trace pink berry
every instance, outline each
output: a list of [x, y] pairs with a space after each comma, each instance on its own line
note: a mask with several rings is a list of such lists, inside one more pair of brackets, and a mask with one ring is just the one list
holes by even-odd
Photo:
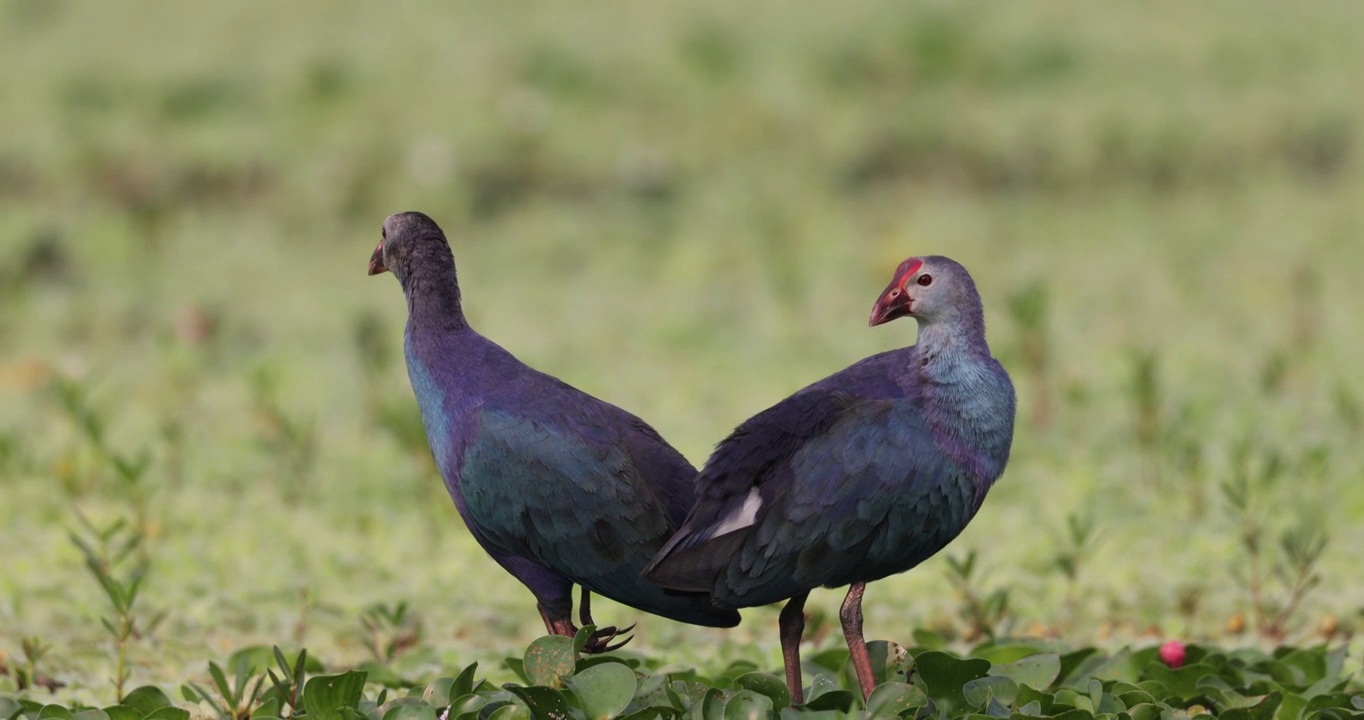
[[1159, 649], [1159, 655], [1162, 661], [1168, 666], [1172, 668], [1179, 668], [1184, 664], [1186, 657], [1186, 648], [1182, 643], [1173, 640], [1165, 643]]

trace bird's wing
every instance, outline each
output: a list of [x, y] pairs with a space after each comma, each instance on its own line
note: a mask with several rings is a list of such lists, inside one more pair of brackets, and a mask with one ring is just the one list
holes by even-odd
[[672, 528], [658, 500], [642, 480], [640, 471], [618, 444], [603, 443], [567, 428], [486, 405], [478, 410], [476, 431], [462, 455], [460, 487], [472, 522], [492, 549], [511, 555], [525, 557], [608, 595], [613, 588], [600, 586], [630, 575], [619, 572], [623, 565], [642, 564], [667, 538]]
[[958, 495], [971, 492], [965, 475], [936, 447], [917, 407], [905, 400], [867, 400], [819, 390], [808, 397], [795, 396], [752, 418], [721, 444], [702, 473], [702, 498], [690, 518], [651, 567], [650, 580], [673, 589], [710, 592], [743, 605], [775, 601], [821, 585], [841, 584], [854, 570], [908, 563], [900, 571], [938, 549], [961, 529], [951, 530], [958, 522]]
[[828, 431], [848, 408], [857, 403], [857, 398], [843, 393], [808, 389], [790, 397], [745, 421], [718, 445], [696, 479], [697, 500], [683, 524], [646, 569], [647, 579], [669, 589], [708, 593], [720, 566], [747, 534], [741, 531], [755, 524], [765, 484], [769, 496], [782, 485], [790, 485], [790, 459], [813, 438]]

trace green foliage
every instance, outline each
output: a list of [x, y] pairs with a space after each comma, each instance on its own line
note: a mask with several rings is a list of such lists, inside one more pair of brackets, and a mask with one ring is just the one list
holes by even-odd
[[961, 559], [951, 556], [947, 558], [949, 568], [948, 579], [957, 590], [962, 599], [959, 611], [967, 626], [967, 639], [994, 638], [1008, 620], [1010, 613], [1010, 592], [1008, 588], [996, 588], [988, 591], [981, 588], [976, 551], [971, 550]]
[[366, 609], [362, 614], [360, 620], [363, 630], [363, 642], [374, 660], [381, 663], [389, 663], [421, 641], [423, 629], [421, 618], [411, 611], [407, 602], [403, 601], [393, 605], [378, 603]]
[[153, 632], [166, 616], [165, 611], [155, 612], [144, 617], [137, 603], [148, 568], [148, 561], [142, 552], [144, 536], [121, 519], [99, 529], [77, 511], [76, 516], [82, 526], [83, 533], [71, 532], [68, 536], [84, 556], [86, 567], [102, 589], [112, 612], [99, 620], [113, 640], [116, 662], [112, 681], [118, 702], [124, 701], [124, 687], [132, 672], [128, 657], [130, 643]]
[[[887, 650], [900, 646], [877, 640], [880, 657], [893, 656], [908, 672], [885, 671], [865, 704], [845, 686], [848, 679], [822, 665], [810, 678], [808, 703], [793, 707], [784, 681], [774, 674], [729, 667], [709, 679], [692, 669], [651, 675], [634, 668], [618, 655], [606, 655], [573, 666], [571, 638], [545, 637], [533, 642], [521, 660], [537, 680], [498, 686], [476, 678], [477, 663], [456, 676], [433, 679], [406, 696], [389, 698], [389, 688], [358, 671], [317, 675], [303, 682], [304, 652], [291, 664], [276, 647], [271, 658], [289, 679], [270, 674], [273, 686], [261, 694], [262, 649], [252, 648], [234, 654], [228, 665], [233, 677], [210, 662], [215, 693], [187, 684], [185, 699], [206, 704], [223, 720], [438, 720], [486, 720], [497, 717], [554, 720], [650, 720], [809, 717], [958, 719], [965, 718], [1062, 718], [1066, 720], [1167, 720], [1204, 714], [1236, 720], [1355, 720], [1364, 717], [1364, 686], [1346, 670], [1345, 648], [1280, 648], [1273, 653], [1188, 646], [1185, 666], [1168, 667], [1151, 647], [1108, 654], [1089, 648], [1068, 652], [1031, 643], [995, 643], [978, 649], [995, 658], [1015, 658], [1007, 664], [928, 649], [912, 655]], [[99, 710], [0, 696], [0, 720], [187, 720], [188, 713], [150, 685], [130, 692], [121, 704]]]
[[1311, 514], [1301, 512], [1280, 530], [1277, 546], [1272, 543], [1272, 520], [1281, 520], [1285, 514], [1277, 504], [1275, 490], [1289, 470], [1282, 455], [1272, 449], [1266, 450], [1247, 437], [1233, 449], [1231, 475], [1221, 486], [1230, 516], [1239, 529], [1243, 563], [1236, 565], [1235, 576], [1245, 590], [1257, 631], [1268, 638], [1279, 639], [1284, 637], [1288, 623], [1305, 598], [1322, 581], [1317, 566], [1328, 540], [1326, 533]]

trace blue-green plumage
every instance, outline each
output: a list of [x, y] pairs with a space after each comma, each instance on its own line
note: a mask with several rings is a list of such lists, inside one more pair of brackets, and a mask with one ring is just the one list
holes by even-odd
[[[464, 320], [451, 252], [438, 226], [421, 213], [400, 213], [385, 221], [385, 237], [371, 262], [371, 273], [392, 270], [402, 284], [410, 308], [404, 344], [409, 375], [435, 461], [457, 508], [473, 535], [491, 557], [532, 591], [549, 632], [573, 634], [571, 586], [583, 586], [583, 622], [589, 622], [586, 599], [589, 590], [645, 611], [688, 623], [727, 627], [739, 623], [737, 611], [715, 607], [705, 595], [668, 593], [641, 578], [643, 567], [675, 531], [693, 500], [694, 468], [643, 420], [520, 363], [510, 353], [471, 329]], [[589, 651], [607, 649], [610, 630], [589, 646]]]
[[980, 299], [966, 269], [946, 257], [912, 258], [903, 263], [873, 309], [871, 325], [909, 314], [920, 321], [919, 344], [870, 357], [809, 386], [744, 422], [719, 444], [697, 479], [698, 498], [682, 527], [646, 569], [647, 578], [674, 591], [709, 594], [719, 606], [737, 608], [790, 600], [780, 619], [790, 690], [797, 699], [801, 693], [797, 646], [803, 625], [801, 607], [812, 588], [852, 585], [842, 618], [864, 694], [871, 693], [871, 667], [861, 635], [861, 594], [866, 583], [913, 568], [942, 549], [963, 531], [1006, 466], [1012, 442], [1015, 405], [1013, 385], [986, 345]]

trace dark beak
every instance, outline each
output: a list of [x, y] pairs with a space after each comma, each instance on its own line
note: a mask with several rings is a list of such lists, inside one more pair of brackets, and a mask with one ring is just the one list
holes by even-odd
[[388, 271], [383, 260], [383, 244], [381, 241], [373, 253], [369, 263], [368, 274], [372, 276], [378, 274]]
[[912, 301], [907, 292], [899, 285], [899, 278], [895, 279], [883, 292], [873, 307], [869, 320], [869, 326], [877, 326], [901, 317], [910, 315]]

